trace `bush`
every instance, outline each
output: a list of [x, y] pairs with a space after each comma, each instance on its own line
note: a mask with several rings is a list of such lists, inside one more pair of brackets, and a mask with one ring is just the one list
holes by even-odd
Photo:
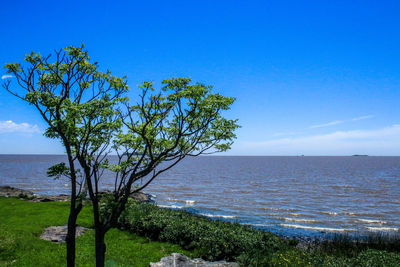
[[182, 248], [194, 251], [194, 256], [213, 261], [219, 260], [236, 261], [242, 266], [250, 267], [279, 266], [400, 266], [400, 256], [398, 252], [399, 242], [398, 238], [392, 238], [381, 236], [364, 239], [353, 239], [348, 236], [338, 235], [329, 240], [322, 241], [302, 250], [297, 248], [298, 240], [280, 238], [270, 233], [237, 223], [232, 223], [220, 221], [215, 221], [181, 210], [162, 209], [153, 204], [130, 201], [119, 220], [120, 227], [151, 239], [179, 244]]
[[232, 261], [246, 258], [247, 253], [263, 255], [264, 258], [285, 247], [289, 247], [285, 241], [267, 232], [257, 230], [248, 226], [232, 223], [220, 221], [215, 221], [189, 213], [190, 212], [165, 209], [161, 209], [153, 204], [133, 202], [133, 201], [128, 204], [126, 209], [120, 218], [119, 223], [121, 227], [154, 240], [165, 241], [181, 245], [184, 249], [195, 250], [198, 257], [211, 261], [226, 259], [224, 260]]

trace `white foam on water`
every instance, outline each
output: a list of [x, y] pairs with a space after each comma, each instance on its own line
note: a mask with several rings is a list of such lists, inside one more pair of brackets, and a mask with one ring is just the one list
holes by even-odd
[[329, 232], [340, 232], [351, 231], [355, 231], [355, 229], [334, 228], [320, 227], [315, 227], [302, 225], [292, 224], [280, 224], [281, 226], [294, 228], [298, 228], [303, 229], [320, 231]]
[[308, 219], [297, 218], [281, 218], [286, 221], [301, 222], [303, 222], [316, 223], [320, 221]]
[[331, 215], [335, 215], [335, 216], [339, 214], [338, 212], [319, 212], [322, 214]]
[[308, 214], [296, 213], [290, 213], [287, 215], [291, 216], [295, 216], [295, 217], [299, 216], [306, 217], [316, 217], [313, 215]]
[[391, 227], [372, 227], [366, 226], [367, 229], [371, 231], [399, 231], [399, 228]]
[[361, 218], [357, 219], [358, 221], [363, 222], [370, 224], [387, 224], [387, 222], [385, 221], [378, 220], [364, 219]]
[[199, 215], [200, 215], [212, 218], [217, 218], [232, 219], [237, 217], [238, 216], [229, 215], [225, 215], [211, 214], [203, 213], [199, 213]]
[[277, 208], [265, 207], [261, 207], [263, 208], [257, 208], [257, 209], [261, 210], [265, 210], [280, 211], [298, 211], [298, 209], [292, 208]]
[[157, 205], [158, 207], [163, 208], [179, 209], [188, 208], [185, 206], [169, 205]]
[[167, 200], [165, 201], [174, 202], [184, 203], [188, 205], [193, 205], [197, 202], [194, 200], [183, 200], [171, 198], [167, 198], [169, 199], [165, 199]]

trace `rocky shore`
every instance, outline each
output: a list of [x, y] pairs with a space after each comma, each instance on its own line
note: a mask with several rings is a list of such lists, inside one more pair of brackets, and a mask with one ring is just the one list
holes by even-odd
[[[28, 190], [21, 189], [8, 186], [0, 186], [0, 196], [7, 197], [16, 197], [30, 201], [34, 202], [38, 202], [61, 201], [69, 201], [71, 196], [63, 194], [55, 195], [42, 195], [36, 194]], [[144, 202], [151, 202], [151, 200], [150, 195], [142, 192], [137, 192], [139, 193], [133, 193], [130, 197], [134, 200]]]

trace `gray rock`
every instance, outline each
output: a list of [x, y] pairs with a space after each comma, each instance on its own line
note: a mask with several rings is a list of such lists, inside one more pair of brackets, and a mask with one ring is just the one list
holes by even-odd
[[9, 197], [16, 197], [28, 199], [34, 198], [36, 196], [33, 192], [26, 190], [16, 188], [8, 186], [0, 186], [0, 196]]
[[150, 195], [142, 192], [136, 192], [131, 194], [130, 193], [130, 198], [136, 201], [143, 202], [151, 202], [151, 200]]
[[[16, 188], [8, 186], [0, 186], [0, 196], [9, 197], [16, 197], [34, 202], [46, 202], [57, 201], [64, 202], [70, 200], [70, 196], [62, 194], [58, 195], [37, 195], [30, 191]], [[130, 197], [134, 200], [141, 202], [151, 202], [150, 195], [142, 192], [131, 193]], [[100, 192], [100, 194], [109, 194], [112, 192], [107, 192], [103, 191], [105, 192]]]
[[61, 194], [59, 195], [55, 195], [43, 196], [39, 195], [35, 197], [35, 198], [30, 201], [34, 202], [49, 202], [54, 201], [65, 202], [70, 200], [70, 196], [69, 195], [65, 195]]
[[169, 256], [161, 258], [160, 262], [154, 263], [150, 263], [150, 267], [238, 267], [240, 266], [236, 263], [223, 261], [212, 262], [208, 262], [201, 259], [191, 259], [184, 255], [179, 253], [173, 253]]
[[[67, 231], [67, 225], [63, 225], [65, 226], [53, 226], [46, 228], [44, 233], [40, 236], [41, 239], [57, 243], [64, 243], [66, 239]], [[85, 233], [88, 229], [84, 227], [78, 226], [76, 228], [76, 236], [79, 236]]]

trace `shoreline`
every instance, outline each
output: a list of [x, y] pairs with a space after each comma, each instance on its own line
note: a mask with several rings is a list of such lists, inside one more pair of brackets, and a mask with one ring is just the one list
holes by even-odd
[[[360, 240], [338, 235], [331, 240], [300, 241], [293, 238], [280, 237], [272, 233], [241, 224], [218, 220], [214, 220], [182, 210], [175, 210], [157, 207], [154, 203], [149, 203], [130, 200], [126, 210], [120, 219], [117, 229], [125, 233], [135, 234], [146, 239], [149, 244], [163, 242], [180, 245], [182, 249], [186, 250], [208, 261], [224, 260], [238, 262], [244, 266], [251, 266], [253, 262], [260, 266], [280, 265], [295, 266], [322, 266], [333, 263], [337, 266], [370, 266], [371, 261], [377, 264], [372, 266], [397, 266], [400, 261], [400, 237], [393, 239], [382, 237]], [[5, 204], [0, 208], [1, 212], [15, 216], [10, 222], [18, 219], [21, 225], [25, 225], [36, 216], [41, 217], [39, 210], [43, 211], [48, 216], [43, 225], [48, 226], [48, 220], [56, 220], [60, 222], [51, 225], [65, 225], [68, 211], [68, 204], [64, 201], [52, 201], [33, 202], [28, 198], [18, 199], [18, 196], [9, 196], [0, 198], [0, 202]], [[78, 225], [92, 228], [91, 221], [90, 205], [85, 205], [85, 210], [80, 220], [85, 219], [86, 223]], [[14, 223], [10, 224], [5, 220], [0, 222], [0, 228], [7, 229], [14, 227]], [[59, 208], [63, 210], [63, 216], [52, 216], [53, 212], [48, 211]], [[18, 237], [23, 239], [25, 235], [15, 234], [11, 238]], [[26, 212], [27, 208], [36, 211], [31, 214]], [[28, 237], [33, 237], [38, 234], [28, 234]], [[0, 230], [0, 241], [4, 234]], [[45, 227], [41, 230], [36, 230], [39, 234]]]
[[[287, 240], [295, 240], [299, 242], [299, 247], [306, 249], [315, 247], [322, 243], [337, 239], [346, 239], [347, 241], [362, 242], [366, 240], [384, 237], [390, 239], [394, 237], [400, 238], [400, 232], [395, 233], [391, 232], [371, 232], [367, 233], [351, 232], [334, 232], [313, 230], [308, 232], [317, 232], [312, 235], [308, 234], [303, 235], [301, 234], [286, 234], [270, 230], [264, 227], [260, 227], [256, 225], [248, 223], [243, 223], [239, 222], [241, 225], [250, 227], [257, 230], [273, 234], [280, 238]], [[37, 194], [29, 190], [22, 189], [9, 186], [0, 186], [0, 196], [7, 197], [14, 197], [32, 202], [49, 202], [53, 201], [60, 202], [66, 202], [70, 200], [70, 196], [65, 194], [45, 195]], [[157, 205], [153, 199], [151, 194], [148, 194], [141, 192], [131, 195], [131, 199], [136, 201], [156, 204], [159, 209], [163, 209], [179, 211], [184, 211], [192, 215], [201, 217], [213, 221], [219, 221], [231, 223], [238, 223], [230, 218], [224, 218], [227, 216], [213, 216], [211, 217], [199, 212], [194, 212], [190, 210], [174, 208], [164, 205]], [[291, 228], [289, 227], [285, 228], [281, 227], [288, 230], [283, 232], [290, 232]], [[307, 232], [306, 228], [303, 232]]]

